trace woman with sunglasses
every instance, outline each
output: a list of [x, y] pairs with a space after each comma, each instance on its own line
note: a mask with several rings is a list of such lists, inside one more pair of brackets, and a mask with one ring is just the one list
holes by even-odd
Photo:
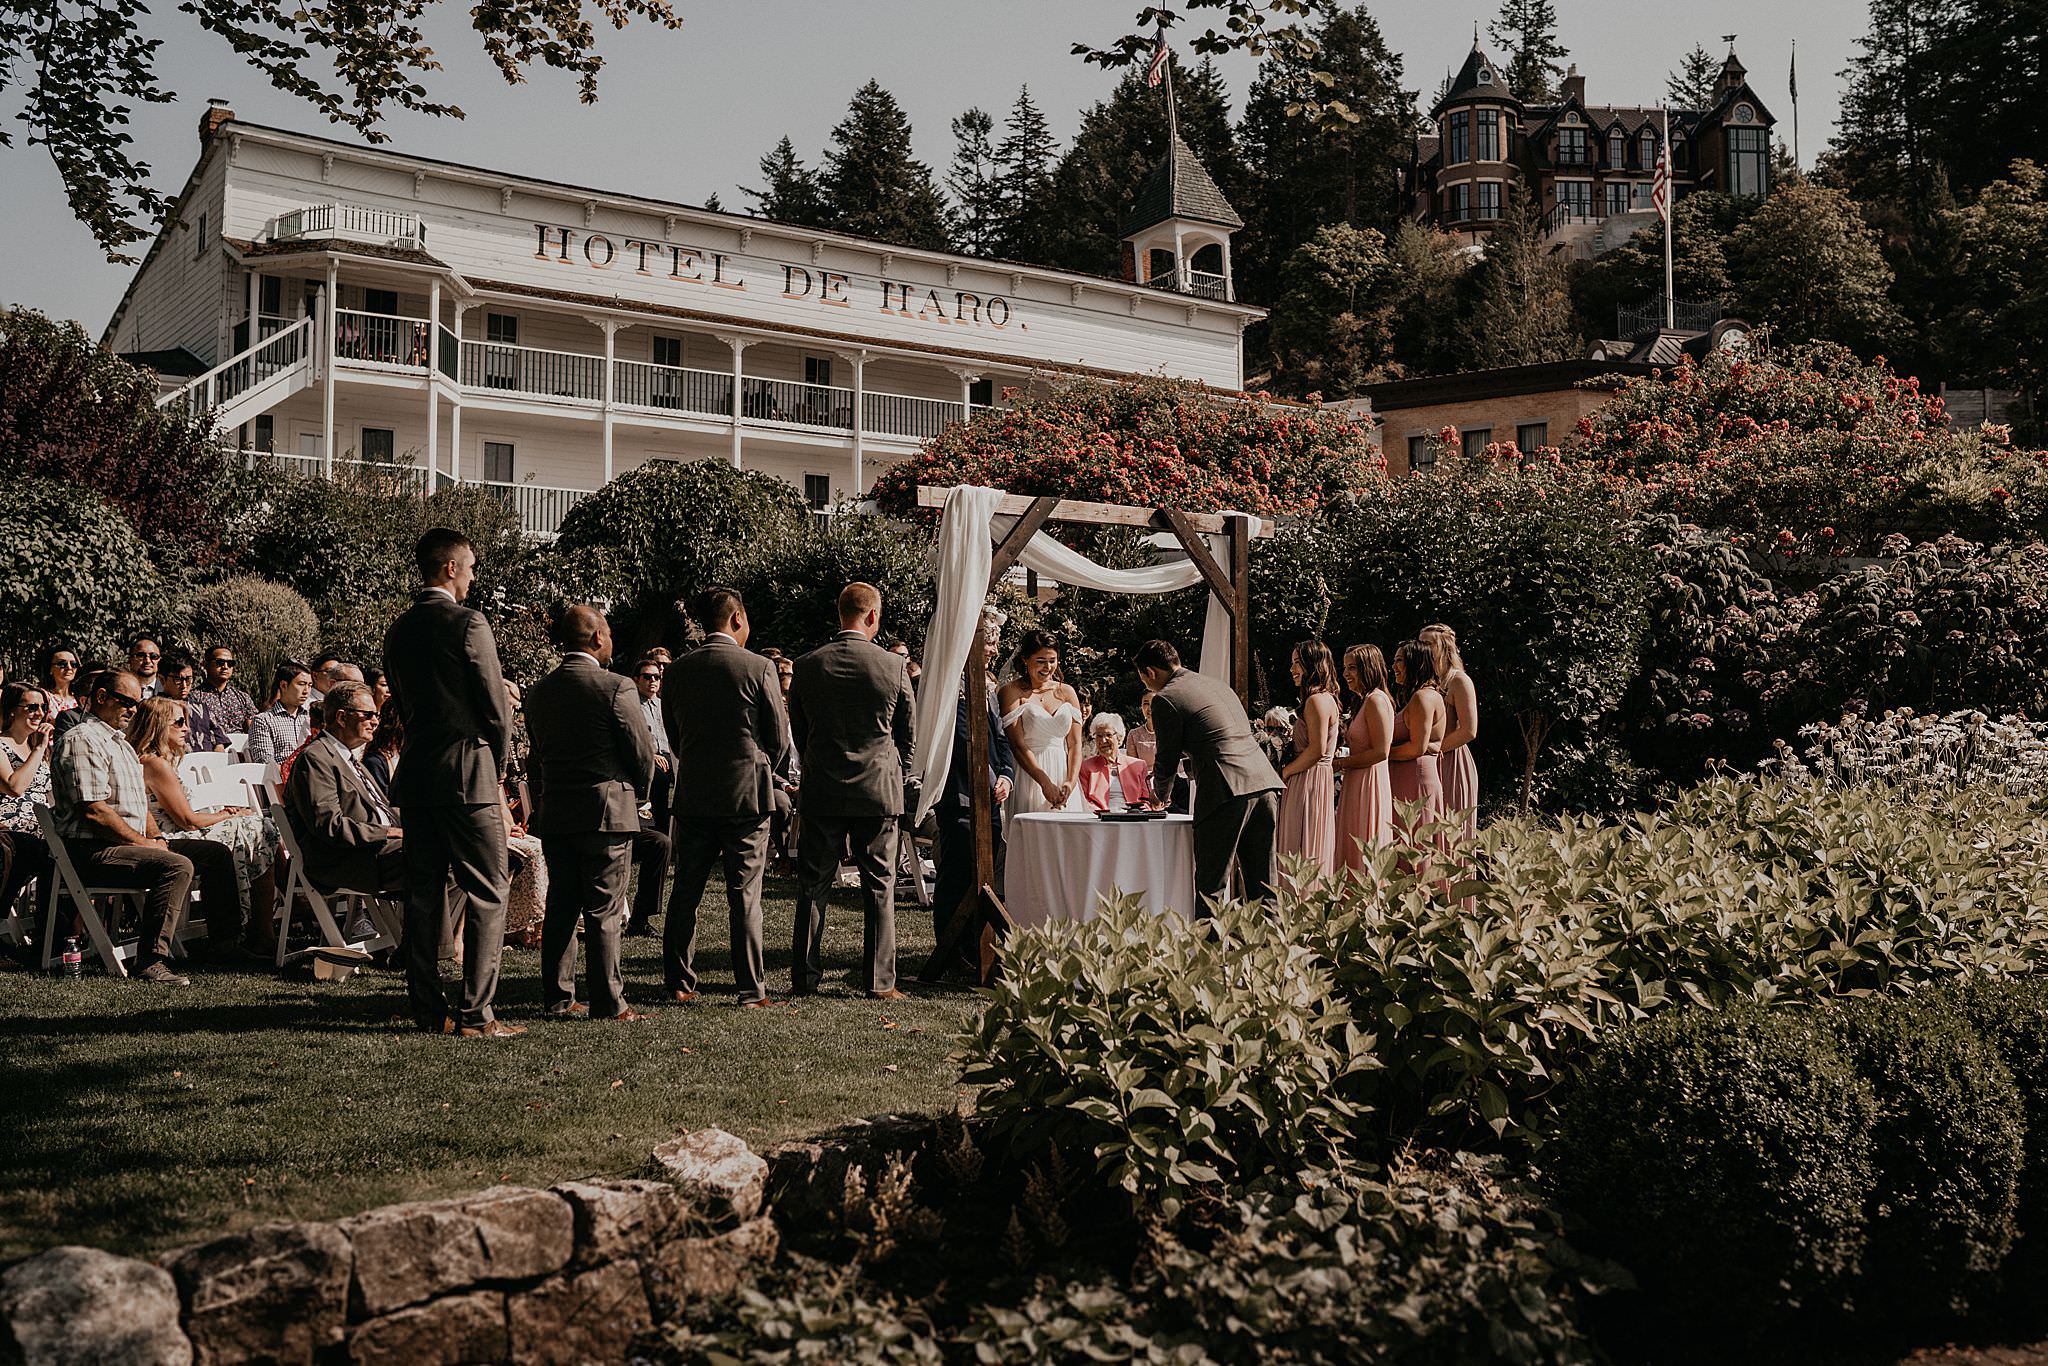
[[54, 645], [46, 649], [39, 660], [38, 671], [47, 694], [47, 702], [50, 719], [79, 705], [79, 699], [72, 691], [79, 680], [81, 661], [76, 651], [65, 645]]
[[[49, 763], [52, 731], [47, 691], [32, 684], [12, 683], [0, 688], [0, 763], [0, 912], [12, 906], [16, 897], [31, 880], [46, 877], [53, 864], [42, 834], [33, 807], [52, 804], [52, 781]], [[40, 930], [39, 917], [30, 920]]]
[[211, 811], [196, 811], [177, 768], [187, 753], [188, 721], [184, 702], [161, 696], [143, 701], [130, 725], [129, 738], [140, 759], [150, 807], [163, 836], [193, 863], [199, 880], [201, 906], [207, 922], [209, 944], [218, 952], [240, 943], [245, 926], [252, 940], [245, 948], [260, 955], [260, 942], [271, 923], [275, 892], [274, 869], [281, 844], [271, 818], [246, 807], [226, 807]]

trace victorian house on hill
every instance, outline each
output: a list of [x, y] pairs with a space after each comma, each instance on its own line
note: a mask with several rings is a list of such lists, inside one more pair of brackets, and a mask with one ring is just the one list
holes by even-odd
[[[1429, 115], [1435, 131], [1419, 139], [1404, 186], [1409, 214], [1479, 244], [1497, 227], [1514, 193], [1531, 195], [1540, 218], [1540, 231], [1553, 249], [1575, 256], [1595, 256], [1618, 246], [1655, 220], [1651, 186], [1663, 138], [1664, 114], [1657, 108], [1588, 104], [1584, 77], [1571, 68], [1554, 104], [1527, 105], [1512, 92], [1499, 69], [1476, 44]], [[1697, 189], [1752, 196], [1768, 193], [1769, 153], [1773, 117], [1746, 81], [1746, 70], [1731, 50], [1721, 69], [1708, 108], [1669, 110], [1674, 199]]]

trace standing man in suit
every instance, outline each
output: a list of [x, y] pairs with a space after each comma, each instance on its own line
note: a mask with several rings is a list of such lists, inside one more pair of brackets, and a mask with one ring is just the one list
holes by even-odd
[[[483, 615], [462, 605], [475, 579], [476, 554], [469, 538], [450, 528], [432, 528], [416, 544], [416, 561], [424, 584], [413, 604], [388, 628], [382, 654], [405, 732], [393, 797], [404, 812], [407, 900], [405, 939], [409, 995], [420, 1028], [472, 1037], [511, 1038], [526, 1030], [497, 1020], [492, 1009], [503, 943], [503, 924], [509, 887], [507, 817], [501, 783], [512, 722], [494, 637]], [[458, 1003], [449, 1005], [438, 974], [438, 958], [452, 914], [463, 917], [463, 982]], [[451, 909], [451, 880], [462, 911]]]
[[634, 679], [646, 728], [653, 742], [655, 771], [650, 799], [653, 825], [656, 830], [669, 830], [675, 783], [675, 757], [669, 737], [671, 733], [662, 699], [664, 676], [671, 662], [663, 650], [658, 658], [654, 650], [642, 656], [634, 670]]
[[872, 585], [856, 582], [843, 589], [838, 599], [840, 630], [831, 641], [796, 661], [789, 703], [792, 734], [803, 764], [798, 865], [799, 891], [792, 964], [794, 993], [815, 994], [821, 977], [824, 911], [841, 852], [850, 840], [864, 900], [865, 990], [873, 999], [903, 999], [895, 984], [894, 894], [898, 829], [914, 747], [912, 688], [906, 661], [873, 643], [880, 624], [881, 594]]
[[691, 1001], [699, 992], [694, 956], [699, 907], [714, 863], [722, 861], [729, 915], [732, 964], [741, 1007], [756, 1008], [769, 1005], [762, 941], [761, 895], [766, 866], [770, 824], [787, 770], [790, 749], [778, 678], [773, 662], [744, 648], [751, 632], [743, 601], [733, 588], [705, 589], [692, 605], [693, 616], [708, 631], [702, 646], [677, 659], [664, 674], [665, 712], [678, 773], [688, 776], [677, 787], [673, 803], [675, 877], [665, 925], [663, 952], [665, 984], [675, 1002]]
[[[973, 783], [969, 729], [969, 699], [963, 682], [957, 713], [953, 749], [944, 792], [935, 809], [937, 820], [937, 872], [934, 897], [935, 934], [942, 937], [952, 915], [957, 914], [975, 888], [975, 857], [972, 817]], [[991, 611], [982, 616], [982, 645], [990, 681], [983, 701], [988, 717], [989, 763], [980, 780], [991, 796], [991, 832], [1000, 869], [1002, 842], [1001, 806], [1010, 794], [1015, 772], [1013, 754], [1002, 724], [992, 670], [999, 653], [1000, 616]], [[963, 953], [973, 953], [972, 947], [963, 945]]]
[[1153, 771], [1157, 806], [1170, 803], [1183, 756], [1188, 762], [1195, 790], [1192, 804], [1196, 894], [1207, 901], [1227, 898], [1233, 861], [1239, 869], [1247, 898], [1260, 899], [1270, 894], [1279, 793], [1284, 786], [1254, 738], [1247, 713], [1235, 693], [1223, 683], [1184, 668], [1173, 645], [1155, 639], [1139, 647], [1133, 662], [1144, 686], [1155, 694], [1152, 700], [1153, 727], [1157, 738], [1157, 758]]
[[[594, 607], [570, 607], [556, 624], [555, 643], [565, 654], [557, 668], [533, 686], [527, 711], [531, 752], [529, 775], [534, 808], [531, 830], [541, 839], [549, 880], [542, 934], [542, 981], [545, 1013], [554, 1018], [589, 1017], [632, 1021], [643, 1017], [625, 1003], [620, 964], [620, 933], [634, 840], [639, 828], [638, 806], [650, 789], [655, 754], [632, 683], [608, 670], [613, 650], [607, 621]], [[582, 920], [588, 965], [588, 1005], [575, 1001], [576, 927]]]

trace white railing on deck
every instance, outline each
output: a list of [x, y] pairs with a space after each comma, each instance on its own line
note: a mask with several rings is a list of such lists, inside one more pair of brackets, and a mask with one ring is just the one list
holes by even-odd
[[354, 362], [422, 369], [428, 364], [431, 327], [426, 319], [342, 309], [335, 312], [335, 357]]
[[424, 244], [424, 228], [418, 215], [343, 203], [330, 203], [307, 206], [278, 215], [271, 235], [279, 241], [319, 234], [362, 237], [373, 241], [386, 242], [403, 239]]
[[863, 394], [865, 430], [871, 434], [910, 437], [922, 439], [935, 436], [948, 424], [963, 417], [963, 405], [958, 401], [939, 400], [873, 392]]
[[602, 401], [604, 395], [603, 356], [560, 352], [500, 343], [462, 341], [459, 381], [463, 386], [538, 396]]
[[558, 533], [561, 523], [572, 508], [592, 491], [524, 483], [508, 483], [493, 481], [477, 481], [516, 513], [525, 532], [535, 537], [551, 537]]
[[853, 390], [834, 386], [806, 384], [789, 381], [748, 377], [743, 379], [741, 408], [744, 418], [851, 432], [853, 426]]
[[[401, 461], [366, 461], [350, 456], [337, 456], [333, 462], [333, 474], [339, 478], [356, 479], [404, 485], [424, 492], [428, 473], [424, 467]], [[327, 474], [326, 461], [319, 455], [244, 450], [240, 453], [244, 467], [255, 468], [268, 465], [291, 477], [322, 478]]]
[[615, 361], [614, 401], [620, 405], [728, 417], [732, 410], [732, 374], [626, 360]]
[[161, 408], [175, 408], [191, 413], [207, 411], [229, 402], [256, 385], [307, 360], [310, 354], [315, 320], [309, 317], [261, 339], [235, 356], [158, 401]]

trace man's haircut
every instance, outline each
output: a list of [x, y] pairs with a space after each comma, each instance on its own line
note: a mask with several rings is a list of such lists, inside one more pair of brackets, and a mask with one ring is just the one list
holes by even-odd
[[322, 702], [322, 709], [325, 725], [330, 728], [336, 725], [341, 712], [346, 708], [354, 706], [361, 710], [375, 711], [374, 696], [367, 684], [349, 681], [334, 684], [325, 695]]
[[330, 664], [342, 661], [343, 657], [339, 652], [329, 650], [316, 655], [311, 662], [309, 672], [318, 673], [324, 673]]
[[864, 582], [855, 582], [847, 585], [838, 596], [837, 603], [838, 616], [842, 625], [849, 625], [858, 621], [869, 612], [879, 610], [881, 603], [881, 593], [873, 586]]
[[473, 549], [473, 544], [467, 536], [452, 528], [436, 527], [426, 531], [416, 543], [415, 558], [420, 575], [423, 580], [435, 578], [444, 566], [463, 549]]
[[738, 590], [724, 586], [712, 586], [701, 591], [692, 602], [691, 615], [703, 631], [709, 632], [722, 629], [734, 614], [744, 612], [744, 602]]
[[160, 662], [160, 672], [165, 675], [175, 674], [184, 669], [192, 669], [196, 674], [199, 670], [197, 662], [190, 653], [180, 647], [165, 653]]
[[572, 604], [564, 609], [555, 620], [551, 636], [557, 647], [566, 651], [594, 651], [603, 618], [595, 608], [585, 604]]
[[141, 644], [146, 643], [161, 645], [157, 637], [146, 632], [132, 637], [128, 643], [128, 651], [131, 655]]
[[1153, 669], [1170, 672], [1180, 667], [1181, 662], [1179, 654], [1172, 644], [1164, 640], [1155, 639], [1144, 642], [1133, 655], [1133, 664], [1136, 669], [1143, 670]]
[[125, 677], [135, 680], [139, 690], [141, 681], [132, 672], [124, 668], [108, 668], [94, 676], [87, 693], [88, 699], [101, 690], [111, 693], [116, 692], [119, 680]]

